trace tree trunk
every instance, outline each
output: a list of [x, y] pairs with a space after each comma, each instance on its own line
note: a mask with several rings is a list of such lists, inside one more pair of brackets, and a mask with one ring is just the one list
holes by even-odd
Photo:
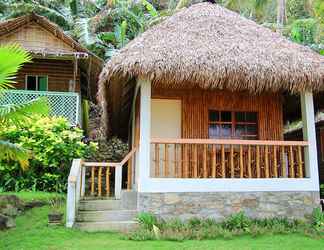
[[277, 31], [281, 33], [282, 33], [283, 28], [286, 23], [287, 18], [286, 15], [286, 0], [277, 0]]

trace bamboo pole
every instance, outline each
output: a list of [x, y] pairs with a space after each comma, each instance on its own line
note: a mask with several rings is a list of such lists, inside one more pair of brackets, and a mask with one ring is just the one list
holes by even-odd
[[249, 144], [248, 149], [248, 177], [251, 178], [252, 178], [251, 161], [252, 161], [251, 157], [252, 159], [251, 154], [251, 147]]
[[198, 154], [197, 145], [193, 145], [193, 172], [194, 178], [198, 178]]
[[226, 174], [225, 163], [225, 152], [224, 145], [221, 145], [221, 164], [222, 178], [226, 178]]
[[240, 178], [243, 178], [244, 176], [244, 171], [243, 156], [243, 148], [241, 144], [240, 146]]
[[256, 147], [256, 168], [257, 178], [261, 178], [260, 163], [260, 148], [258, 144]]
[[110, 195], [110, 167], [106, 167], [106, 196], [109, 197]]
[[265, 148], [265, 178], [269, 178], [269, 156], [268, 154], [269, 150], [268, 145], [266, 145]]
[[230, 147], [230, 164], [231, 174], [231, 178], [234, 178], [235, 177], [234, 166], [234, 148], [232, 144]]
[[169, 164], [169, 159], [168, 144], [164, 144], [164, 177], [168, 177], [169, 173], [169, 167], [168, 162]]
[[102, 179], [101, 181], [102, 173], [102, 167], [99, 167], [98, 176], [98, 196], [101, 197], [102, 193]]
[[159, 145], [157, 142], [155, 145], [155, 177], [160, 177], [160, 158], [159, 154], [160, 155]]
[[128, 162], [127, 175], [127, 190], [131, 190], [132, 180], [132, 157], [131, 157]]
[[299, 178], [303, 178], [303, 165], [302, 154], [302, 150], [301, 146], [298, 146], [298, 176]]
[[281, 165], [282, 173], [282, 177], [287, 177], [286, 166], [285, 151], [285, 147], [283, 146], [281, 146]]
[[293, 147], [291, 146], [289, 146], [289, 162], [290, 172], [290, 176], [291, 178], [295, 178], [294, 163]]
[[174, 144], [174, 177], [176, 178], [178, 175], [178, 164], [177, 149], [177, 144]]
[[275, 178], [278, 178], [278, 172], [277, 157], [277, 147], [275, 146], [273, 146], [273, 171], [274, 169], [273, 173]]
[[94, 178], [95, 174], [95, 167], [91, 167], [91, 195], [94, 196], [95, 184], [95, 176]]
[[189, 171], [188, 156], [188, 146], [186, 143], [184, 146], [184, 173], [185, 177], [184, 175], [185, 178], [189, 178]]
[[207, 146], [205, 143], [203, 146], [203, 177], [206, 178], [208, 177], [207, 166]]
[[216, 145], [212, 145], [212, 178], [216, 178]]

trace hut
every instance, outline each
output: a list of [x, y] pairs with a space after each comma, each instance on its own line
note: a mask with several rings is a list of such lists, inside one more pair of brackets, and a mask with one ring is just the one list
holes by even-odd
[[[123, 162], [109, 165], [116, 168], [115, 198], [127, 199], [123, 191], [121, 197], [118, 193], [121, 187], [121, 166], [133, 155], [127, 169], [127, 186], [136, 196], [135, 210], [149, 212], [164, 218], [210, 217], [220, 220], [233, 213], [241, 211], [254, 218], [279, 216], [301, 219], [310, 214], [314, 208], [319, 206], [319, 188], [314, 120], [313, 93], [324, 88], [324, 58], [310, 49], [294, 43], [278, 34], [218, 5], [207, 3], [200, 3], [183, 9], [149, 29], [128, 44], [106, 64], [100, 76], [98, 97], [104, 111], [103, 122], [109, 134], [129, 139], [131, 150]], [[303, 141], [284, 141], [283, 133], [285, 97], [290, 94], [299, 95], [303, 125]], [[91, 182], [97, 175], [99, 180], [109, 172], [108, 164], [85, 163], [91, 170]], [[91, 195], [105, 196], [105, 190], [99, 186], [105, 182], [99, 182], [91, 185]]]
[[24, 65], [19, 71], [14, 86], [16, 90], [7, 91], [4, 96], [0, 101], [3, 104], [24, 102], [40, 96], [46, 96], [51, 104], [53, 115], [61, 115], [66, 117], [74, 125], [79, 124], [80, 118], [80, 103], [81, 97], [86, 99], [95, 101], [98, 77], [103, 65], [103, 61], [65, 33], [58, 26], [42, 16], [32, 13], [27, 15], [7, 20], [0, 23], [0, 46], [11, 44], [18, 44], [31, 53], [33, 61]]

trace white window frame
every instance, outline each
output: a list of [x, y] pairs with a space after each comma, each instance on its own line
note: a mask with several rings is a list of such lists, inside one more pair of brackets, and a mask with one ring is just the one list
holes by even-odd
[[47, 81], [47, 87], [46, 91], [48, 91], [48, 84], [49, 86], [48, 81], [48, 75], [38, 75], [26, 74], [25, 77], [25, 90], [29, 90], [27, 88], [27, 82], [28, 76], [36, 77], [36, 90], [34, 91], [39, 91], [38, 80], [39, 77], [46, 77]]

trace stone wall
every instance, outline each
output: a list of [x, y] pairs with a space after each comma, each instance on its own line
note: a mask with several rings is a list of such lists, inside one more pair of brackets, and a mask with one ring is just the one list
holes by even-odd
[[194, 193], [138, 193], [138, 207], [140, 211], [150, 212], [165, 219], [178, 218], [185, 220], [192, 217], [213, 218], [220, 221], [232, 214], [240, 211], [244, 211], [246, 215], [252, 218], [277, 217], [286, 217], [292, 219], [307, 219], [315, 207], [319, 207], [319, 192], [228, 192], [224, 192], [202, 193], [196, 192]]

